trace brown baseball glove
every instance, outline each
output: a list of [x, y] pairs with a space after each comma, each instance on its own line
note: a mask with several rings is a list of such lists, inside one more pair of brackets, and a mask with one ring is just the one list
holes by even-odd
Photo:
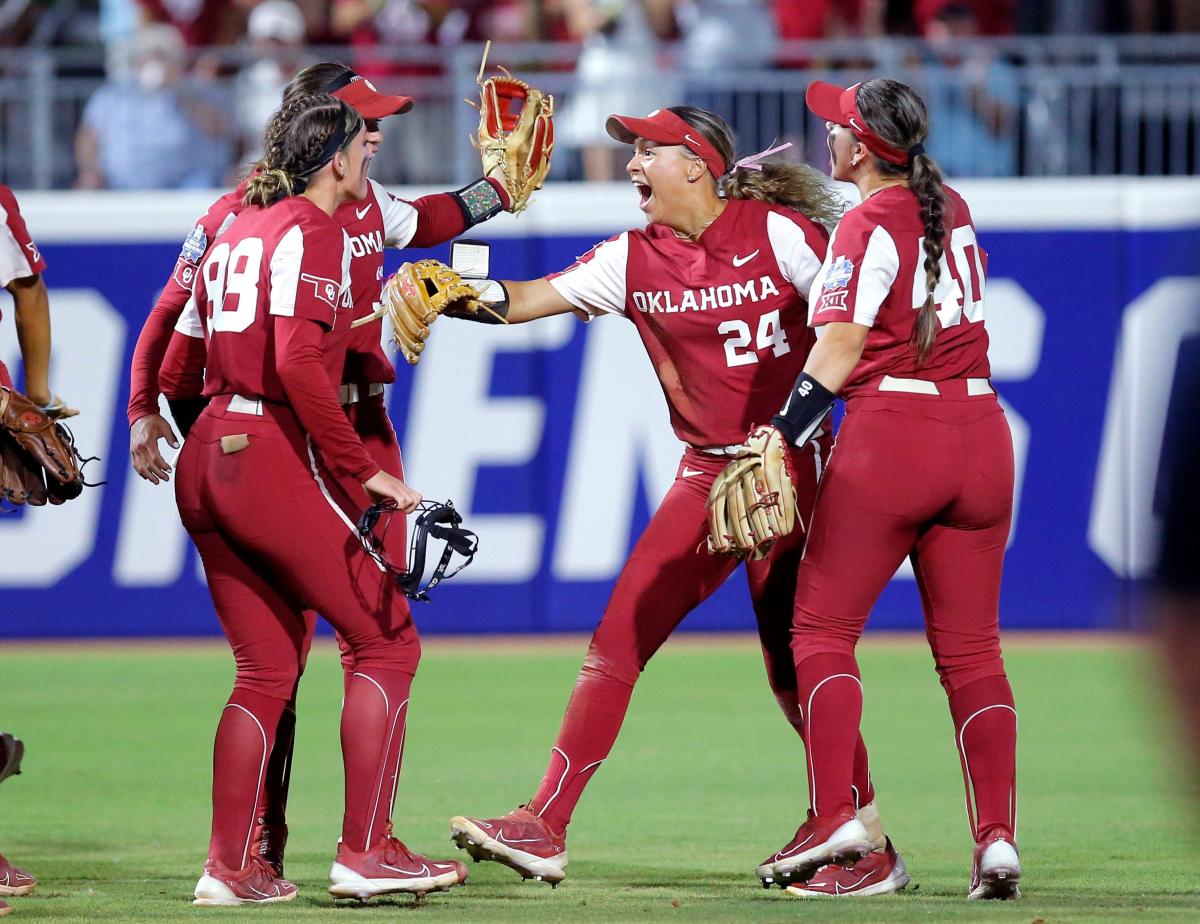
[[517, 213], [526, 208], [533, 192], [540, 189], [550, 168], [554, 143], [553, 98], [502, 69], [502, 75], [482, 80], [482, 64], [480, 74], [479, 129], [472, 142], [480, 152], [484, 175], [493, 177], [503, 183], [511, 199], [510, 212]]
[[25, 395], [0, 385], [0, 500], [19, 505], [59, 504], [79, 496], [84, 486], [82, 463], [70, 432], [55, 421]]
[[385, 283], [380, 307], [371, 315], [353, 322], [352, 326], [360, 326], [383, 316], [389, 317], [393, 330], [392, 342], [403, 354], [408, 362], [414, 365], [418, 362], [432, 323], [451, 306], [457, 312], [471, 313], [486, 309], [479, 300], [477, 289], [463, 282], [459, 274], [438, 260], [426, 259], [411, 263], [405, 263]]
[[713, 482], [707, 503], [709, 522], [709, 553], [748, 556], [755, 560], [765, 558], [774, 542], [793, 531], [798, 522], [802, 530], [805, 526], [798, 516], [796, 494], [791, 470], [789, 448], [781, 432], [770, 425], [755, 428], [749, 435], [740, 450]]

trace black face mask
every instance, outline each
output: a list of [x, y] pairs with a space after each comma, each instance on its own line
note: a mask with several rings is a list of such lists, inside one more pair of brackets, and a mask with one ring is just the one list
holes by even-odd
[[[417, 518], [411, 533], [407, 568], [400, 568], [389, 559], [384, 548], [384, 542], [392, 516], [403, 515], [392, 500], [388, 500], [370, 506], [359, 518], [357, 529], [363, 548], [381, 568], [394, 576], [399, 587], [409, 599], [429, 602], [428, 592], [443, 580], [452, 577], [471, 563], [478, 549], [478, 538], [476, 534], [461, 527], [462, 519], [450, 500], [444, 503], [424, 501], [418, 506]], [[427, 580], [425, 575], [430, 538], [446, 542], [443, 551]], [[463, 559], [453, 570], [448, 570], [455, 555]]]

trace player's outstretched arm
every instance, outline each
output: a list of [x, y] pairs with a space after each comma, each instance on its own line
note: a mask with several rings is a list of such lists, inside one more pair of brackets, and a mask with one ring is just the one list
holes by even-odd
[[26, 395], [53, 418], [74, 417], [79, 411], [68, 406], [53, 394], [49, 385], [49, 367], [51, 351], [51, 325], [48, 293], [41, 275], [34, 274], [12, 280], [6, 287], [14, 299], [14, 317], [25, 374]]
[[512, 281], [506, 280], [501, 283], [507, 293], [508, 309], [506, 316], [508, 323], [521, 323], [570, 312], [581, 313], [552, 286], [548, 280], [541, 278], [528, 281]]

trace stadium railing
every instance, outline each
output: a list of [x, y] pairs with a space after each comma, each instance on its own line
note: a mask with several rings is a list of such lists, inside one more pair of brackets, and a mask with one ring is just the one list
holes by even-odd
[[[824, 160], [824, 128], [804, 110], [802, 90], [812, 78], [852, 82], [884, 74], [917, 85], [931, 102], [934, 130], [931, 148], [953, 176], [1186, 175], [1200, 174], [1200, 35], [1167, 36], [1067, 36], [982, 39], [937, 46], [916, 40], [832, 41], [781, 43], [775, 61], [760, 69], [732, 70], [718, 66], [690, 67], [681, 46], [665, 46], [650, 64], [651, 76], [607, 73], [600, 89], [584, 85], [574, 71], [584, 49], [580, 44], [542, 43], [495, 46], [489, 63], [508, 66], [557, 96], [560, 127], [555, 179], [583, 178], [581, 148], [594, 141], [609, 107], [634, 98], [649, 108], [683, 102], [713, 107], [731, 121], [745, 151], [760, 149], [776, 139], [793, 140], [800, 156], [818, 164]], [[467, 140], [477, 116], [462, 100], [473, 97], [482, 46], [466, 44], [451, 48], [412, 48], [401, 53], [371, 50], [369, 65], [360, 48], [314, 47], [292, 56], [301, 63], [339, 59], [370, 73], [380, 86], [418, 97], [419, 106], [396, 127], [372, 172], [385, 182], [463, 183], [478, 173], [478, 161]], [[0, 181], [19, 188], [69, 188], [75, 176], [73, 141], [86, 101], [105, 78], [104, 48], [7, 48], [0, 60]], [[236, 73], [255, 59], [246, 47], [198, 49], [194, 57], [217, 75], [202, 88], [232, 112], [236, 105]]]

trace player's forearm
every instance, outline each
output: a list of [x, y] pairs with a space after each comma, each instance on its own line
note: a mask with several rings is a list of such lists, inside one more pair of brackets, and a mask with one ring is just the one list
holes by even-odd
[[324, 366], [323, 340], [324, 330], [316, 322], [298, 318], [276, 317], [274, 326], [276, 341], [276, 371], [290, 403], [300, 421], [328, 465], [335, 473], [353, 477], [362, 484], [382, 469], [372, 460], [344, 413]]
[[53, 397], [49, 387], [49, 366], [51, 350], [51, 329], [48, 294], [41, 276], [36, 275], [13, 281], [8, 288], [14, 299], [14, 317], [24, 370], [26, 394], [36, 403], [45, 407]]
[[780, 412], [773, 417], [771, 423], [784, 434], [789, 443], [799, 445], [810, 439], [820, 426], [833, 404], [836, 396], [860, 358], [868, 329], [861, 325], [840, 322], [826, 325], [822, 335], [813, 348], [801, 373]]
[[507, 289], [509, 306], [506, 318], [509, 323], [522, 323], [569, 312], [576, 310], [573, 305], [560, 295], [545, 278], [527, 281], [514, 281], [504, 280], [502, 284]]
[[811, 351], [804, 368], [805, 372], [834, 394], [840, 391], [861, 357], [869, 328], [858, 324], [843, 322], [825, 324], [824, 330]]
[[175, 324], [183, 307], [171, 293], [174, 286], [169, 282], [158, 302], [147, 317], [134, 348], [130, 374], [130, 396], [127, 408], [127, 414], [130, 425], [144, 415], [158, 413], [159, 376], [173, 333]]

